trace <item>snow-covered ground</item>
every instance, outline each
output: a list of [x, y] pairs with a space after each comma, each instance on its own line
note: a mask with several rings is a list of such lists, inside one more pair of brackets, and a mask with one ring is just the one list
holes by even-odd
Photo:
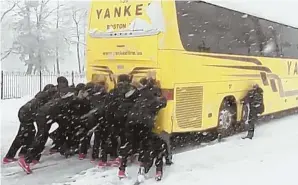
[[[252, 140], [242, 140], [239, 135], [228, 138], [226, 142], [217, 144], [210, 146], [181, 153], [174, 155], [174, 165], [165, 168], [163, 181], [156, 183], [153, 179], [149, 179], [143, 184], [152, 185], [156, 184], [163, 185], [179, 185], [177, 184], [194, 185], [200, 184], [207, 185], [213, 185], [217, 184], [226, 185], [257, 185], [262, 184], [279, 185], [283, 184], [290, 185], [297, 185], [296, 177], [298, 162], [298, 149], [297, 145], [298, 141], [298, 116], [296, 115], [278, 120], [274, 120], [267, 124], [262, 125], [256, 129], [256, 137]], [[65, 159], [58, 155], [45, 155], [42, 159], [40, 166], [48, 164], [55, 164], [52, 166], [36, 170], [35, 169], [34, 174], [27, 175], [19, 168], [17, 164], [1, 165], [1, 182], [5, 185], [30, 185], [35, 184], [42, 185], [46, 184], [65, 185], [100, 185], [131, 184], [136, 179], [137, 169], [136, 165], [128, 167], [128, 173], [131, 178], [122, 182], [117, 179], [117, 168], [103, 171], [97, 168], [87, 160], [80, 161], [75, 157], [69, 159]], [[3, 157], [16, 134], [19, 124], [16, 116], [18, 109], [28, 98], [16, 100], [5, 100], [1, 101], [1, 157]], [[19, 171], [14, 175], [8, 176], [6, 175]], [[154, 168], [150, 174], [154, 177]]]

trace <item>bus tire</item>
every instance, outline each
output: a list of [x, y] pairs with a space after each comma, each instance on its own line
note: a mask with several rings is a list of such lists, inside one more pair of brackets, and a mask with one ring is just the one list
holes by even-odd
[[226, 137], [234, 134], [235, 127], [237, 122], [237, 109], [236, 102], [234, 97], [228, 97], [224, 99], [219, 110], [218, 121], [217, 131], [221, 138], [222, 137]]

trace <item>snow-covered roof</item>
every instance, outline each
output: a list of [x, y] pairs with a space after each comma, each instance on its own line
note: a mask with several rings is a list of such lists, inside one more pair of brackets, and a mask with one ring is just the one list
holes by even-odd
[[298, 8], [298, 0], [204, 0], [202, 1], [206, 2], [223, 7], [252, 15], [269, 20], [287, 25], [298, 28], [298, 23], [297, 19], [298, 15], [297, 6]]

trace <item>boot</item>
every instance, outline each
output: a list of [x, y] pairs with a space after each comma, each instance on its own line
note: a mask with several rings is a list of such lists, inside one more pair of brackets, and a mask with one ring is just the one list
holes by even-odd
[[3, 160], [3, 164], [6, 164], [17, 161], [17, 159], [16, 158], [12, 158], [4, 157]]
[[18, 163], [21, 168], [28, 174], [32, 173], [31, 169], [30, 168], [30, 164], [26, 162], [25, 158], [22, 157], [18, 159]]
[[121, 156], [120, 158], [120, 165], [118, 173], [118, 176], [120, 179], [128, 177], [127, 176], [126, 171], [125, 172], [126, 168], [126, 163], [123, 162], [123, 158]]
[[82, 160], [86, 158], [86, 154], [82, 153], [79, 153], [79, 160]]
[[145, 169], [144, 167], [140, 166], [139, 169], [137, 179], [138, 182], [140, 183], [144, 182], [146, 178], [145, 177], [146, 174]]
[[64, 153], [65, 158], [68, 158], [74, 155], [75, 155], [75, 150], [74, 150], [70, 148], [71, 149], [66, 150]]
[[117, 158], [109, 160], [107, 163], [109, 164], [109, 166], [115, 167], [119, 167], [121, 163], [121, 160], [118, 156]]
[[172, 159], [168, 157], [166, 157], [165, 160], [165, 164], [168, 166], [172, 165], [173, 163]]
[[111, 164], [106, 162], [108, 161], [99, 160], [98, 165], [98, 167], [105, 167], [110, 165]]
[[160, 181], [162, 178], [163, 174], [162, 169], [156, 168], [156, 172], [155, 179], [156, 181]]
[[247, 134], [248, 135], [242, 138], [243, 139], [248, 139], [246, 138], [251, 139], [254, 137], [254, 130], [249, 130]]
[[125, 172], [125, 170], [121, 169], [119, 169], [118, 174], [118, 176], [120, 179], [128, 177], [127, 176]]

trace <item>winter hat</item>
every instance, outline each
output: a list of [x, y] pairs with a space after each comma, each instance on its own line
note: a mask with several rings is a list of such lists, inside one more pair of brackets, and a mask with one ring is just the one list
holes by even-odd
[[83, 87], [87, 86], [83, 83], [80, 83], [76, 85], [78, 86], [74, 87], [79, 91], [83, 89], [85, 88]]
[[48, 91], [50, 89], [56, 87], [52, 84], [48, 84], [44, 87], [43, 91]]
[[61, 84], [66, 84], [68, 87], [68, 80], [63, 76], [61, 76], [57, 78], [57, 81], [58, 85]]
[[131, 79], [132, 80], [130, 76], [126, 74], [122, 74], [118, 76], [117, 83], [124, 82], [126, 82], [131, 83]]

